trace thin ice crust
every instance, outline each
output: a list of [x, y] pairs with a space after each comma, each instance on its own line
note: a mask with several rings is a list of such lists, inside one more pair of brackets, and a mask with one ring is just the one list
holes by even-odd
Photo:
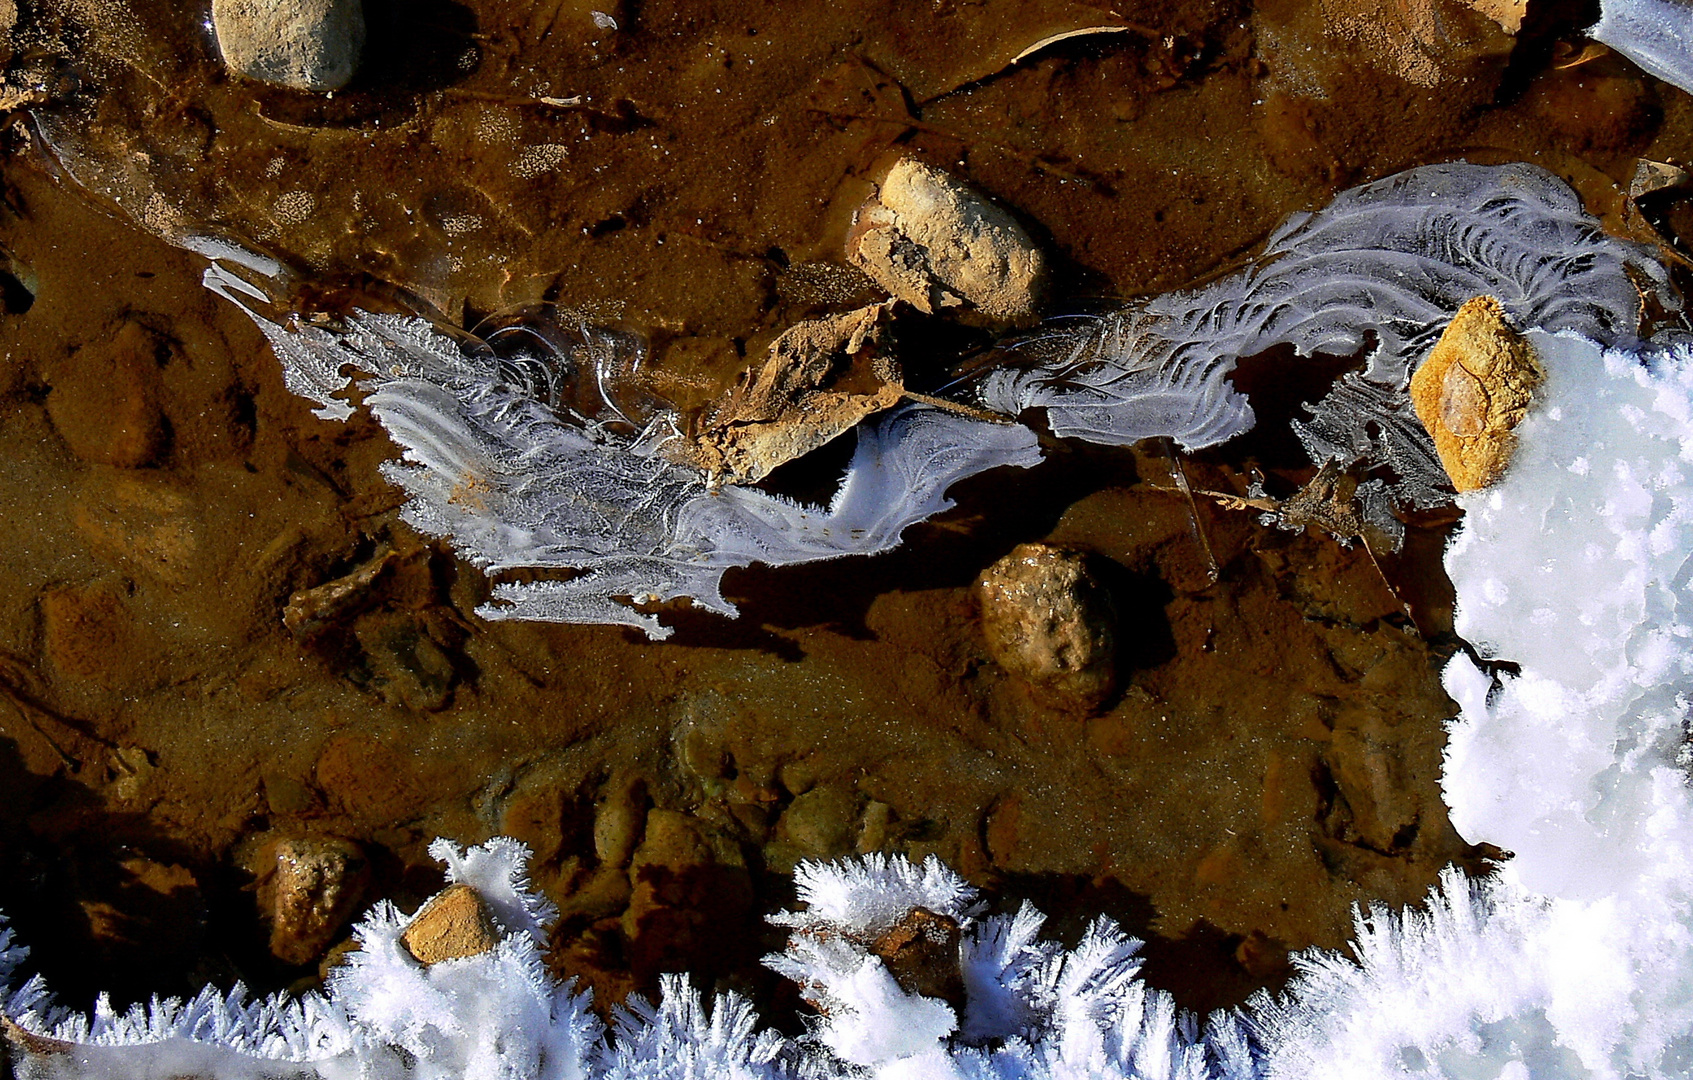
[[1313, 461], [1388, 468], [1400, 503], [1435, 506], [1451, 498], [1433, 445], [1414, 415], [1407, 393], [1410, 374], [1461, 304], [1479, 294], [1493, 295], [1514, 325], [1575, 332], [1605, 344], [1631, 340], [1639, 329], [1642, 287], [1670, 311], [1680, 308], [1665, 271], [1643, 247], [1609, 237], [1563, 181], [1533, 165], [1480, 166], [1458, 163], [1413, 169], [1342, 193], [1319, 212], [1293, 215], [1271, 234], [1260, 257], [1245, 271], [1199, 290], [1165, 294], [1102, 317], [1079, 329], [1047, 334], [1029, 351], [1034, 364], [996, 371], [981, 384], [982, 402], [1009, 415], [1041, 407], [1055, 435], [1121, 445], [1164, 435], [1193, 450], [1216, 445], [1251, 428], [1255, 419], [1247, 399], [1228, 381], [1237, 360], [1290, 344], [1300, 354], [1353, 355], [1369, 347], [1364, 368], [1344, 376], [1296, 429]]
[[281, 325], [257, 309], [262, 294], [216, 266], [205, 276], [208, 286], [242, 307], [266, 333], [292, 386], [321, 404], [320, 416], [336, 417], [353, 411], [340, 397], [356, 377], [368, 408], [403, 451], [402, 460], [385, 464], [383, 474], [410, 496], [401, 518], [424, 533], [448, 538], [463, 557], [492, 574], [512, 568], [574, 569], [571, 579], [497, 584], [478, 613], [488, 618], [628, 625], [661, 640], [672, 631], [630, 604], [684, 599], [727, 617], [736, 613], [719, 589], [724, 571], [749, 564], [783, 565], [886, 551], [897, 545], [907, 527], [952, 507], [945, 490], [961, 479], [1000, 465], [1032, 466], [1040, 457], [1034, 433], [1016, 425], [982, 421], [909, 403], [859, 427], [858, 446], [830, 506], [809, 506], [743, 486], [711, 490], [704, 472], [672, 460], [666, 446], [679, 438], [672, 417], [660, 414], [638, 433], [549, 407], [500, 368], [494, 357], [465, 347], [422, 317], [353, 312], [339, 328]]

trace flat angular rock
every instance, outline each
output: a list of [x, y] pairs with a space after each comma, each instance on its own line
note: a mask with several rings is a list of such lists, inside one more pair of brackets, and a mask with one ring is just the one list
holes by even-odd
[[1037, 320], [1049, 279], [1048, 259], [1010, 213], [948, 174], [911, 159], [902, 159], [889, 171], [878, 192], [858, 212], [847, 242], [847, 256], [891, 294], [925, 313], [953, 312], [970, 321], [997, 326], [1028, 325]]
[[411, 955], [425, 965], [479, 955], [492, 949], [499, 943], [500, 935], [486, 904], [478, 893], [468, 885], [457, 883], [450, 886], [423, 906], [402, 934], [401, 943]]
[[1486, 487], [1503, 475], [1515, 446], [1514, 428], [1523, 420], [1544, 374], [1529, 342], [1507, 324], [1498, 300], [1482, 295], [1465, 302], [1411, 380], [1411, 400], [1417, 416], [1432, 437], [1445, 470], [1460, 493]]
[[212, 0], [212, 18], [219, 49], [226, 65], [239, 75], [278, 86], [305, 91], [326, 92], [341, 89], [353, 78], [364, 43], [366, 32], [362, 0]]
[[772, 343], [763, 364], [746, 375], [711, 412], [687, 457], [721, 483], [756, 483], [777, 467], [828, 443], [874, 413], [889, 409], [900, 401], [904, 392], [900, 368], [881, 348], [889, 306], [884, 304], [794, 324]]

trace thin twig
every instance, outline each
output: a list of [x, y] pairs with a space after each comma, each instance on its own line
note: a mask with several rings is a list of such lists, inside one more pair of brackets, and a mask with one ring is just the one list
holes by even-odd
[[1003, 424], [1013, 423], [1011, 419], [1003, 415], [958, 402], [905, 389], [901, 395], [904, 399], [927, 405], [974, 419]]
[[1220, 578], [1220, 570], [1197, 511], [1197, 503], [1172, 439], [1166, 437], [1160, 440], [1170, 461], [1173, 477], [1187, 501], [1193, 533], [1206, 561], [1210, 583], [1215, 584]]

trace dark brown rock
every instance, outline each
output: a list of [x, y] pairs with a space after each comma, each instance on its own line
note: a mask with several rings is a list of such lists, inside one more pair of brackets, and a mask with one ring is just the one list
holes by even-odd
[[417, 619], [399, 612], [375, 612], [359, 618], [355, 626], [355, 636], [364, 653], [372, 688], [388, 703], [412, 710], [430, 712], [444, 708], [449, 703], [456, 676], [452, 660]]
[[596, 857], [605, 865], [619, 867], [627, 865], [641, 837], [646, 813], [645, 783], [637, 779], [617, 786], [600, 805], [595, 814], [593, 829], [593, 843]]
[[169, 345], [150, 329], [135, 321], [124, 321], [110, 337], [82, 347], [55, 364], [48, 365], [43, 374], [51, 387], [45, 402], [54, 426], [78, 459], [125, 468], [137, 468], [157, 463], [169, 449], [169, 432], [159, 401], [160, 369], [169, 355]]
[[959, 924], [953, 918], [919, 907], [913, 909], [872, 943], [871, 951], [882, 959], [890, 972], [904, 990], [960, 1004], [965, 998], [958, 951], [961, 932]]

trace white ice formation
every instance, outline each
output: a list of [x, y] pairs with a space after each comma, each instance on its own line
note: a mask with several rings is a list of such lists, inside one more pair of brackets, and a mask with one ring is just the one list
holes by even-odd
[[[777, 920], [794, 928], [788, 949], [768, 961], [830, 1009], [808, 1036], [795, 1040], [760, 1027], [750, 1004], [733, 994], [716, 996], [709, 1009], [681, 975], [667, 978], [657, 1006], [634, 998], [606, 1033], [581, 996], [550, 976], [541, 958], [550, 906], [525, 887], [522, 845], [500, 838], [464, 852], [441, 840], [431, 850], [448, 864], [449, 879], [469, 884], [490, 904], [504, 934], [490, 952], [424, 966], [400, 944], [407, 920], [388, 904], [378, 904], [356, 928], [360, 947], [331, 977], [326, 995], [249, 1000], [239, 987], [226, 996], [209, 991], [189, 1003], [160, 999], [115, 1016], [102, 1003], [90, 1017], [55, 1008], [38, 978], [10, 990], [1, 1003], [18, 1074], [28, 1080], [129, 1080], [136, 1077], [359, 1080], [775, 1080], [782, 1077], [988, 1078], [1256, 1076], [1250, 1042], [1239, 1023], [1220, 1019], [1208, 1044], [1165, 995], [1137, 979], [1139, 943], [1100, 919], [1072, 951], [1037, 939], [1043, 918], [1031, 908], [977, 922], [971, 915], [975, 891], [933, 859], [923, 866], [875, 856], [800, 869], [801, 888], [810, 910]], [[966, 930], [953, 958], [967, 991], [963, 1024], [950, 1004], [903, 988], [864, 943], [917, 908], [954, 920]], [[27, 956], [0, 928], [0, 976], [10, 988]]]
[[1588, 30], [1589, 36], [1617, 50], [1646, 72], [1689, 93], [1693, 93], [1693, 8], [1677, 0], [1602, 0], [1600, 21]]
[[1049, 331], [1026, 348], [1035, 363], [995, 370], [980, 385], [983, 404], [1009, 414], [1041, 407], [1054, 434], [1119, 445], [1167, 435], [1191, 450], [1215, 445], [1249, 429], [1255, 420], [1249, 403], [1228, 381], [1237, 361], [1289, 345], [1300, 355], [1348, 356], [1367, 349], [1365, 367], [1341, 378], [1297, 431], [1313, 461], [1387, 467], [1401, 502], [1433, 506], [1451, 498], [1432, 445], [1408, 404], [1408, 379], [1459, 305], [1478, 294], [1496, 296], [1515, 325], [1577, 332], [1602, 343], [1628, 342], [1638, 330], [1643, 289], [1671, 311], [1677, 306], [1665, 271], [1642, 247], [1608, 236], [1567, 185], [1540, 167], [1524, 164], [1485, 166], [1456, 163], [1416, 168], [1343, 192], [1319, 212], [1294, 214], [1275, 229], [1250, 267], [1201, 289], [1159, 295], [1070, 329]]
[[[676, 433], [671, 417], [661, 414], [639, 425], [629, 423], [613, 402], [591, 417], [563, 405], [549, 378], [576, 379], [578, 372], [549, 372], [538, 362], [511, 366], [475, 338], [450, 336], [423, 317], [353, 311], [335, 328], [269, 317], [265, 293], [216, 264], [205, 275], [206, 285], [250, 314], [272, 344], [291, 390], [319, 403], [321, 417], [344, 420], [354, 409], [340, 397], [355, 382], [367, 406], [403, 451], [403, 461], [387, 464], [383, 473], [411, 496], [402, 517], [425, 534], [449, 537], [459, 554], [492, 575], [515, 568], [579, 571], [569, 579], [495, 584], [492, 602], [477, 609], [483, 617], [629, 625], [662, 639], [672, 631], [628, 603], [690, 598], [696, 606], [727, 616], [736, 612], [719, 590], [725, 570], [750, 564], [783, 565], [890, 550], [908, 526], [952, 507], [945, 491], [958, 480], [1000, 465], [1030, 466], [1040, 460], [1036, 437], [1019, 425], [982, 421], [921, 405], [904, 405], [859, 428], [857, 448], [829, 507], [808, 506], [753, 488], [710, 489], [701, 471], [670, 461], [661, 448]], [[588, 378], [617, 343], [616, 336], [585, 328], [579, 360]]]

